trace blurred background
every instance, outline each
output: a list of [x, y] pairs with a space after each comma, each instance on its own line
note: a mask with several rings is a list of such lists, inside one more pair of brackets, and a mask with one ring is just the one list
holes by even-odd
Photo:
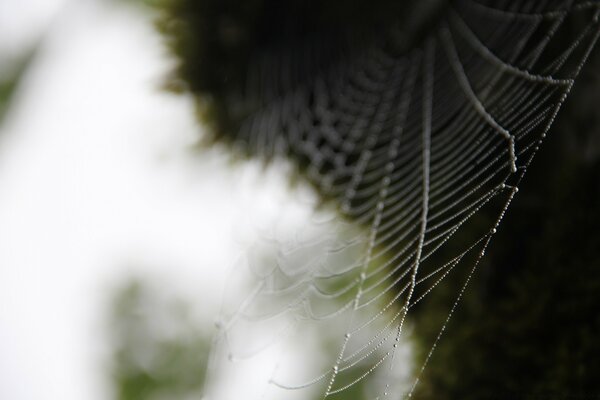
[[197, 398], [203, 379], [208, 344], [228, 268], [248, 245], [249, 234], [276, 217], [274, 205], [283, 202], [301, 210], [309, 207], [289, 192], [280, 168], [271, 170], [265, 179], [260, 165], [247, 162], [230, 167], [231, 160], [217, 147], [198, 157], [196, 145], [202, 135], [189, 97], [167, 93], [162, 87], [172, 63], [153, 24], [155, 15], [145, 2], [106, 0], [1, 0], [0, 5], [0, 247], [0, 399], [82, 399]]

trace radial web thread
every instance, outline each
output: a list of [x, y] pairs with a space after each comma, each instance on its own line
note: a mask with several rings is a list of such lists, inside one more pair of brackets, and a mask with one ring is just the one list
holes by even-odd
[[[265, 397], [291, 398], [291, 392], [319, 393], [321, 398], [341, 398], [359, 383], [376, 375], [381, 382], [371, 398], [398, 398], [389, 377], [399, 361], [398, 351], [411, 310], [424, 299], [450, 274], [461, 268], [463, 279], [437, 337], [423, 363], [412, 368], [410, 385], [401, 389], [402, 395], [410, 397], [516, 192], [522, 178], [599, 35], [600, 2], [592, 1], [501, 1], [463, 0], [451, 2], [435, 29], [415, 48], [401, 55], [394, 51], [394, 28], [380, 35], [361, 51], [317, 69], [317, 73], [302, 78], [302, 66], [291, 67], [300, 57], [290, 50], [264, 55], [249, 76], [253, 95], [263, 106], [246, 119], [236, 137], [241, 147], [268, 158], [295, 156], [319, 191], [340, 206], [334, 232], [323, 230], [317, 240], [302, 238], [281, 245], [275, 257], [259, 266], [249, 266], [257, 285], [249, 297], [222, 320], [216, 346], [234, 362], [254, 356], [280, 340], [320, 326], [340, 333], [332, 358], [302, 380], [297, 374], [283, 375], [285, 356], [273, 371], [265, 389]], [[269, 326], [270, 337], [254, 347], [245, 338], [255, 326]], [[489, 209], [493, 218], [478, 218], [483, 208]]]

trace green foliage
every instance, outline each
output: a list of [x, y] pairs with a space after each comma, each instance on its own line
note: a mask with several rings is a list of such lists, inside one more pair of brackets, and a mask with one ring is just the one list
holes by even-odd
[[113, 361], [111, 367], [111, 374], [114, 384], [117, 399], [123, 400], [200, 398], [203, 386], [209, 347], [209, 340], [202, 328], [203, 325], [192, 318], [190, 306], [185, 301], [170, 298], [162, 299], [158, 291], [143, 281], [132, 280], [116, 293], [111, 316], [111, 333], [113, 337]]
[[[302, 0], [279, 1], [275, 0], [158, 0], [162, 14], [157, 27], [165, 34], [169, 47], [179, 60], [179, 64], [168, 86], [174, 90], [187, 90], [197, 96], [199, 117], [210, 126], [213, 139], [228, 143], [242, 121], [261, 101], [249, 102], [246, 90], [248, 72], [253, 64], [260, 62], [259, 55], [283, 49], [292, 52], [298, 48], [309, 47], [315, 59], [313, 65], [309, 65], [306, 72], [309, 76], [339, 59], [343, 54], [360, 50], [360, 43], [367, 42], [373, 33], [387, 29], [393, 25], [399, 27], [405, 36], [406, 48], [397, 50], [402, 51], [421, 38], [434, 9], [446, 1], [429, 0], [417, 2], [384, 0], [353, 0], [342, 3], [330, 1]], [[245, 103], [240, 105], [240, 97], [245, 97]]]
[[7, 62], [4, 60], [0, 64], [0, 68], [4, 69], [0, 74], [0, 124], [6, 115], [12, 101], [24, 76], [35, 57], [39, 49], [39, 43], [30, 50], [11, 62]]

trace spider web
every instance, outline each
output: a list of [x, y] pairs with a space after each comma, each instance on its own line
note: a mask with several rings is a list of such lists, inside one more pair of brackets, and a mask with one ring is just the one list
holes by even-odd
[[[288, 341], [276, 351], [278, 362], [266, 375], [264, 398], [349, 398], [352, 389], [370, 378], [379, 381], [369, 398], [411, 396], [487, 247], [500, 224], [524, 174], [599, 35], [599, 2], [555, 1], [488, 1], [460, 0], [450, 4], [434, 30], [409, 52], [399, 52], [400, 28], [396, 26], [378, 35], [358, 52], [316, 50], [312, 47], [262, 53], [250, 67], [246, 97], [262, 105], [246, 119], [235, 138], [239, 147], [268, 158], [294, 157], [321, 194], [338, 204], [338, 216], [328, 219], [319, 214], [292, 238], [284, 241], [272, 240], [270, 249], [249, 257], [246, 266], [254, 284], [249, 296], [223, 315], [216, 341], [213, 364], [225, 357], [235, 364]], [[450, 273], [461, 273], [463, 282], [440, 325], [439, 333], [421, 365], [410, 366], [409, 385], [398, 388], [392, 370], [406, 368], [406, 355], [399, 356], [404, 338], [410, 334], [410, 314]], [[310, 338], [320, 331], [332, 333], [338, 340], [327, 346], [334, 351], [306, 371], [297, 367], [304, 359], [289, 357], [290, 347], [317, 348]], [[332, 51], [328, 63], [322, 62], [325, 52]]]

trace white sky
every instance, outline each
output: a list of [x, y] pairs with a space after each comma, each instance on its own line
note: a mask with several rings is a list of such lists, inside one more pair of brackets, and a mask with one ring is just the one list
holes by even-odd
[[217, 305], [225, 271], [239, 253], [254, 227], [276, 217], [278, 204], [291, 202], [282, 175], [272, 172], [265, 180], [255, 165], [231, 169], [224, 155], [213, 152], [199, 156], [188, 151], [199, 130], [189, 99], [160, 92], [159, 85], [170, 64], [150, 23], [137, 9], [112, 3], [89, 0], [1, 0], [0, 5], [0, 58], [14, 58], [34, 44], [44, 32], [42, 49], [19, 92], [0, 133], [0, 399], [23, 400], [38, 399], [89, 400], [110, 398], [104, 374], [106, 352], [103, 321], [109, 289], [132, 271], [142, 271], [178, 284], [177, 289], [199, 299], [210, 319]]

